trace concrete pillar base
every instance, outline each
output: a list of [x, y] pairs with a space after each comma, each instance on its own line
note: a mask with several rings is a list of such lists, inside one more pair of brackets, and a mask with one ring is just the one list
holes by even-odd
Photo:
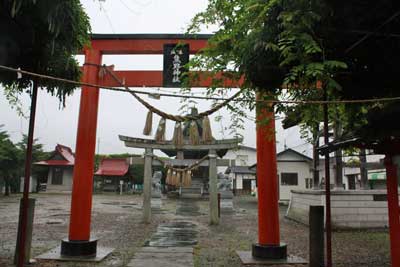
[[287, 257], [287, 245], [283, 243], [279, 245], [262, 245], [257, 243], [252, 245], [252, 255], [254, 258], [271, 259], [286, 259]]
[[75, 257], [96, 257], [97, 251], [97, 239], [93, 239], [86, 241], [72, 241], [65, 239], [61, 241], [61, 254], [62, 256]]

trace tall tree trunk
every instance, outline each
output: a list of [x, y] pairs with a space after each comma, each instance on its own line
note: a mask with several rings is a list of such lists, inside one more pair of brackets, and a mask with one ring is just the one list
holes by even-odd
[[[335, 171], [335, 189], [339, 190], [343, 189], [343, 163], [342, 156], [343, 154], [341, 149], [335, 151], [334, 156], [335, 154], [335, 164], [336, 162]], [[338, 119], [335, 122], [334, 132], [335, 140], [339, 139], [342, 135], [343, 128], [341, 123]]]
[[320, 189], [319, 170], [319, 155], [317, 150], [319, 146], [319, 124], [318, 122], [314, 129], [313, 134], [313, 138], [314, 142], [313, 143], [313, 189], [316, 190]]
[[361, 189], [366, 190], [370, 189], [369, 188], [368, 179], [368, 171], [366, 167], [367, 162], [366, 151], [365, 149], [361, 149], [359, 155], [360, 165], [361, 183]]

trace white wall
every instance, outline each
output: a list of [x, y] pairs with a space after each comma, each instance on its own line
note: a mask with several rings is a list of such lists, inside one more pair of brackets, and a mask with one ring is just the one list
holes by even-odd
[[52, 192], [63, 191], [72, 191], [73, 172], [73, 168], [69, 167], [70, 168], [64, 168], [63, 175], [63, 185], [53, 185], [52, 182], [53, 171], [53, 167], [49, 167], [49, 170], [47, 183], [47, 187], [46, 191]]
[[[256, 154], [256, 150], [247, 148], [245, 147], [240, 147], [239, 149], [235, 150], [229, 150], [223, 158], [224, 159], [235, 160], [236, 167], [237, 166], [251, 166], [257, 163]], [[224, 173], [227, 168], [228, 167], [218, 167], [218, 173], [221, 173], [220, 172]], [[243, 161], [242, 158], [247, 158], [247, 160]]]
[[[279, 200], [290, 200], [291, 194], [291, 190], [297, 190], [306, 189], [306, 183], [305, 178], [312, 178], [311, 165], [309, 162], [291, 161], [286, 161], [286, 162], [278, 160], [277, 165], [278, 169], [279, 181]], [[281, 180], [282, 173], [298, 173], [298, 185], [294, 186], [282, 185]]]

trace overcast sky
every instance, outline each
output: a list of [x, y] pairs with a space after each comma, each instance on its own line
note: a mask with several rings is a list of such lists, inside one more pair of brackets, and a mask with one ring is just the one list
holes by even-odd
[[[103, 4], [93, 0], [81, 0], [83, 5], [90, 18], [93, 33], [183, 33], [191, 18], [206, 7], [207, 0], [106, 0]], [[103, 154], [118, 153], [137, 153], [142, 151], [126, 147], [118, 138], [119, 134], [135, 137], [143, 137], [142, 132], [147, 110], [128, 94], [101, 90], [97, 133], [99, 152]], [[80, 90], [76, 90], [74, 94], [67, 98], [65, 109], [60, 109], [58, 100], [41, 90], [38, 97], [38, 107], [36, 121], [35, 135], [45, 146], [45, 150], [53, 150], [57, 143], [69, 146], [75, 151], [76, 131], [79, 107]], [[115, 64], [116, 69], [151, 70], [162, 70], [162, 56], [107, 56], [103, 57], [103, 64]], [[4, 129], [9, 132], [13, 141], [20, 141], [22, 133], [27, 133], [28, 121], [18, 116], [8, 103], [0, 87], [0, 123], [5, 125]], [[309, 149], [304, 140], [300, 139], [298, 129], [294, 128], [283, 131], [278, 120], [277, 129], [278, 151], [282, 150], [285, 142], [288, 147], [309, 154]], [[161, 98], [161, 100], [149, 100], [153, 104], [162, 110], [177, 115], [180, 104], [177, 98]], [[229, 125], [229, 115], [225, 109], [220, 112], [224, 119], [220, 124], [212, 120], [213, 135], [217, 138], [230, 137], [228, 131], [220, 131]], [[253, 121], [245, 120], [244, 144], [255, 147], [255, 125]], [[210, 103], [201, 100], [197, 106], [199, 110], [203, 111], [210, 108]], [[27, 115], [30, 101], [27, 95], [23, 95], [22, 100]], [[174, 124], [170, 121], [167, 125], [167, 138], [171, 138]], [[202, 33], [211, 33], [213, 29], [204, 29]], [[159, 118], [155, 117], [154, 129]], [[199, 93], [202, 89], [192, 89]], [[249, 112], [249, 116], [254, 116], [254, 112]]]

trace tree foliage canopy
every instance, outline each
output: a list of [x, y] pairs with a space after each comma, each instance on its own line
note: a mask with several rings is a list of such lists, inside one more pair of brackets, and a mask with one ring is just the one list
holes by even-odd
[[[217, 25], [218, 29], [210, 41], [210, 46], [191, 62], [195, 66], [216, 72], [233, 70], [237, 72], [236, 78], [245, 77], [245, 88], [277, 94], [281, 92], [282, 85], [288, 91], [287, 98], [298, 100], [318, 100], [322, 98], [322, 90], [318, 90], [318, 83], [327, 88], [330, 100], [351, 99], [361, 99], [396, 95], [400, 77], [400, 69], [395, 66], [400, 58], [400, 40], [396, 31], [400, 25], [400, 3], [394, 0], [372, 1], [348, 0], [350, 1], [320, 0], [210, 0], [207, 9], [195, 16], [189, 29], [191, 33], [198, 31], [202, 25]], [[362, 128], [369, 121], [368, 111], [384, 110], [387, 106], [381, 103], [361, 104], [338, 105], [331, 109], [331, 117], [343, 121], [346, 132]], [[278, 111], [290, 112], [300, 117], [298, 121], [309, 128], [320, 121], [321, 108], [311, 105], [285, 106], [277, 105]]]
[[[7, 66], [78, 81], [81, 75], [80, 69], [74, 55], [82, 51], [85, 45], [89, 44], [90, 25], [88, 17], [84, 11], [79, 0], [0, 0], [0, 64]], [[40, 80], [40, 86], [46, 87], [47, 91], [55, 95], [63, 102], [65, 96], [70, 94], [75, 87], [74, 85], [47, 80]], [[0, 82], [4, 85], [22, 91], [30, 86], [30, 77], [24, 76], [18, 81], [15, 73], [0, 71]]]

